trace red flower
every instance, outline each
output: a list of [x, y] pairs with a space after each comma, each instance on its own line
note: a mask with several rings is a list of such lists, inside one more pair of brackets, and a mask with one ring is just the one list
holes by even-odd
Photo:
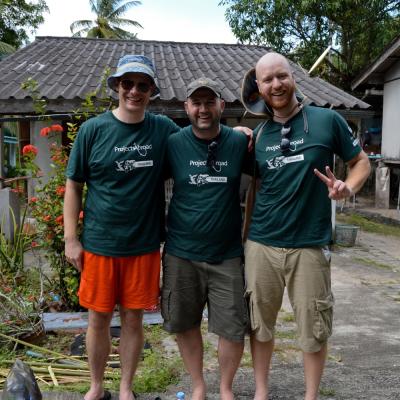
[[50, 126], [50, 130], [53, 131], [63, 132], [63, 127], [59, 124], [55, 124]]
[[40, 132], [40, 136], [46, 137], [47, 136], [48, 136], [51, 131], [52, 130], [48, 127], [45, 127], [41, 129]]
[[63, 197], [65, 192], [65, 186], [60, 186], [56, 188], [56, 193], [58, 196]]
[[79, 219], [83, 219], [84, 217], [84, 212], [82, 211], [80, 211], [79, 215]]
[[43, 218], [43, 220], [47, 222], [51, 220], [51, 216], [49, 215], [45, 215]]
[[31, 197], [30, 199], [30, 203], [34, 203], [38, 201], [38, 198], [36, 197]]
[[38, 151], [38, 149], [33, 145], [25, 145], [22, 150], [23, 155], [37, 155]]
[[55, 222], [60, 225], [63, 225], [63, 215], [59, 215], [61, 216], [56, 217]]

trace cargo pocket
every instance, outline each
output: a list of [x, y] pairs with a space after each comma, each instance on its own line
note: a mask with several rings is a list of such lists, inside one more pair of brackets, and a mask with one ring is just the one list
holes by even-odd
[[170, 304], [171, 294], [171, 290], [165, 289], [163, 289], [161, 295], [161, 314], [165, 322], [170, 320]]
[[245, 297], [247, 305], [248, 313], [250, 322], [249, 326], [252, 332], [253, 331], [260, 327], [258, 320], [256, 316], [254, 304], [254, 296], [253, 296], [251, 291], [246, 291], [245, 293]]
[[331, 292], [326, 298], [322, 299], [316, 299], [315, 302], [314, 323], [313, 330], [313, 335], [318, 341], [323, 342], [327, 340], [331, 336], [332, 332], [333, 308], [334, 302], [334, 298]]

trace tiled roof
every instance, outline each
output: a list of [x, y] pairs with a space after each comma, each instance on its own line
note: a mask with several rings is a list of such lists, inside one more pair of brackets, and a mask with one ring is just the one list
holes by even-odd
[[[63, 37], [38, 37], [34, 42], [0, 62], [0, 113], [6, 113], [7, 104], [12, 103], [14, 108], [22, 101], [27, 101], [27, 93], [21, 89], [21, 84], [30, 77], [38, 82], [40, 94], [51, 102], [60, 103], [84, 99], [87, 93], [99, 87], [104, 69], [109, 66], [115, 69], [118, 59], [125, 54], [144, 54], [154, 60], [161, 92], [160, 102], [180, 102], [185, 100], [185, 87], [192, 80], [201, 76], [207, 76], [220, 82], [223, 87], [222, 95], [228, 103], [240, 102], [240, 87], [245, 72], [254, 66], [257, 60], [270, 49], [268, 47], [238, 44], [218, 44], [178, 42], [113, 40]], [[292, 64], [298, 87], [317, 106], [350, 109], [366, 109], [369, 105], [320, 79], [311, 77], [296, 64]]]

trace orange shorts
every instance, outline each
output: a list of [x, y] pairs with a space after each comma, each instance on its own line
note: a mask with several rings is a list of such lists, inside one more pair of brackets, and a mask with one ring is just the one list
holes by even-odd
[[157, 249], [155, 252], [136, 256], [120, 257], [115, 257], [99, 255], [84, 251], [83, 258], [83, 266], [78, 294], [80, 303], [83, 307], [100, 312], [112, 312], [116, 304], [120, 304], [122, 307], [132, 309], [143, 309], [152, 307], [157, 305], [159, 296], [160, 262], [160, 253]]

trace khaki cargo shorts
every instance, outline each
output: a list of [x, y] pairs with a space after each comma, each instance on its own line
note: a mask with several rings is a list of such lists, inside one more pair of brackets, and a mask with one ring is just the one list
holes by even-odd
[[161, 302], [161, 311], [164, 321], [164, 329], [171, 333], [179, 333], [200, 326], [205, 305], [207, 304], [208, 320], [208, 330], [231, 341], [243, 341], [249, 326], [247, 304], [245, 296], [243, 261], [241, 257], [226, 260], [218, 264], [211, 264], [183, 259], [166, 253], [163, 262], [163, 280]]
[[257, 340], [264, 342], [269, 341], [274, 337], [275, 326], [278, 313], [281, 307], [285, 287], [286, 287], [297, 325], [298, 342], [301, 349], [305, 352], [317, 352], [332, 334], [333, 306], [334, 300], [331, 288], [330, 254], [328, 249], [320, 247], [306, 248], [280, 248], [268, 246], [248, 240], [245, 246], [245, 273], [247, 289], [246, 294], [249, 304], [251, 329]]

